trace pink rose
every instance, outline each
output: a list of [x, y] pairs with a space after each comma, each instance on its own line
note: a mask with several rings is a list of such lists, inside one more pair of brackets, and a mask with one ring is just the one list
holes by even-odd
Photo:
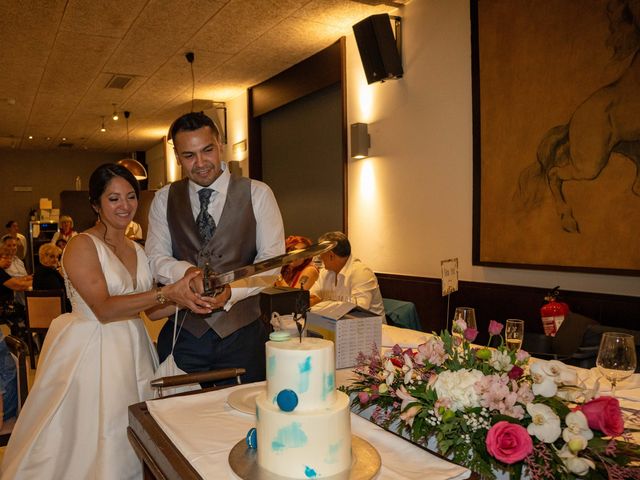
[[478, 334], [478, 330], [474, 328], [467, 328], [464, 332], [463, 334], [465, 339], [470, 342], [473, 342], [476, 338]]
[[531, 438], [527, 431], [523, 426], [505, 421], [500, 421], [493, 426], [489, 431], [486, 438], [486, 445], [488, 453], [498, 460], [507, 464], [513, 464], [522, 460], [528, 456], [533, 450], [533, 443]]
[[586, 417], [590, 428], [598, 430], [609, 436], [618, 436], [622, 434], [624, 430], [624, 424], [620, 407], [619, 402], [616, 398], [608, 396], [601, 396], [590, 401], [584, 404], [579, 408]]
[[369, 393], [365, 392], [359, 392], [358, 395], [359, 400], [361, 404], [365, 404], [370, 400], [370, 396]]
[[503, 328], [503, 324], [500, 323], [494, 320], [490, 320], [489, 327], [488, 325], [488, 330], [489, 334], [493, 336], [496, 335], [500, 335], [501, 332]]

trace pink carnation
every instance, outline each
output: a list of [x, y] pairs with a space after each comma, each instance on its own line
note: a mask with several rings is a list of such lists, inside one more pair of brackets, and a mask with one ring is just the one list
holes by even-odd
[[489, 327], [488, 325], [488, 330], [489, 334], [493, 336], [496, 335], [500, 335], [501, 332], [503, 328], [503, 324], [500, 323], [494, 320], [490, 320]]
[[470, 342], [473, 342], [476, 338], [478, 334], [478, 330], [474, 328], [467, 328], [464, 332], [463, 334], [465, 339]]
[[624, 424], [618, 399], [608, 396], [601, 396], [590, 401], [584, 404], [579, 408], [587, 418], [588, 424], [591, 429], [598, 430], [609, 436], [618, 436], [622, 434], [624, 430]]
[[369, 393], [365, 392], [359, 392], [358, 395], [359, 400], [361, 404], [365, 404], [370, 400], [370, 396]]
[[526, 458], [533, 450], [533, 442], [526, 429], [522, 426], [504, 421], [500, 421], [493, 426], [489, 431], [486, 438], [486, 445], [488, 453], [498, 460], [507, 464], [514, 464]]

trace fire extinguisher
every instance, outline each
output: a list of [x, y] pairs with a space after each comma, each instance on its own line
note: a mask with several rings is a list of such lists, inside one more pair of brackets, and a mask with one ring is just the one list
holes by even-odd
[[542, 306], [540, 311], [545, 335], [550, 336], [555, 336], [566, 316], [570, 312], [569, 307], [566, 303], [557, 301], [559, 294], [559, 285], [545, 296], [546, 303]]

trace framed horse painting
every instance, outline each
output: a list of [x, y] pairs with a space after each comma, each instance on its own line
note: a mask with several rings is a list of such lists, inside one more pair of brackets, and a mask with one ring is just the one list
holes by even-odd
[[474, 139], [474, 208], [473, 263], [477, 265], [576, 271], [640, 276], [640, 0], [471, 0]]

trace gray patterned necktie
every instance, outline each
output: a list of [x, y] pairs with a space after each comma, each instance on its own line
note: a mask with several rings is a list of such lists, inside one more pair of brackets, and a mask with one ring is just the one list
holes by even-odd
[[208, 207], [211, 195], [213, 194], [214, 190], [208, 188], [204, 188], [198, 191], [200, 203], [200, 210], [196, 219], [196, 222], [203, 245], [206, 245], [214, 234], [216, 227], [215, 221], [208, 212]]

